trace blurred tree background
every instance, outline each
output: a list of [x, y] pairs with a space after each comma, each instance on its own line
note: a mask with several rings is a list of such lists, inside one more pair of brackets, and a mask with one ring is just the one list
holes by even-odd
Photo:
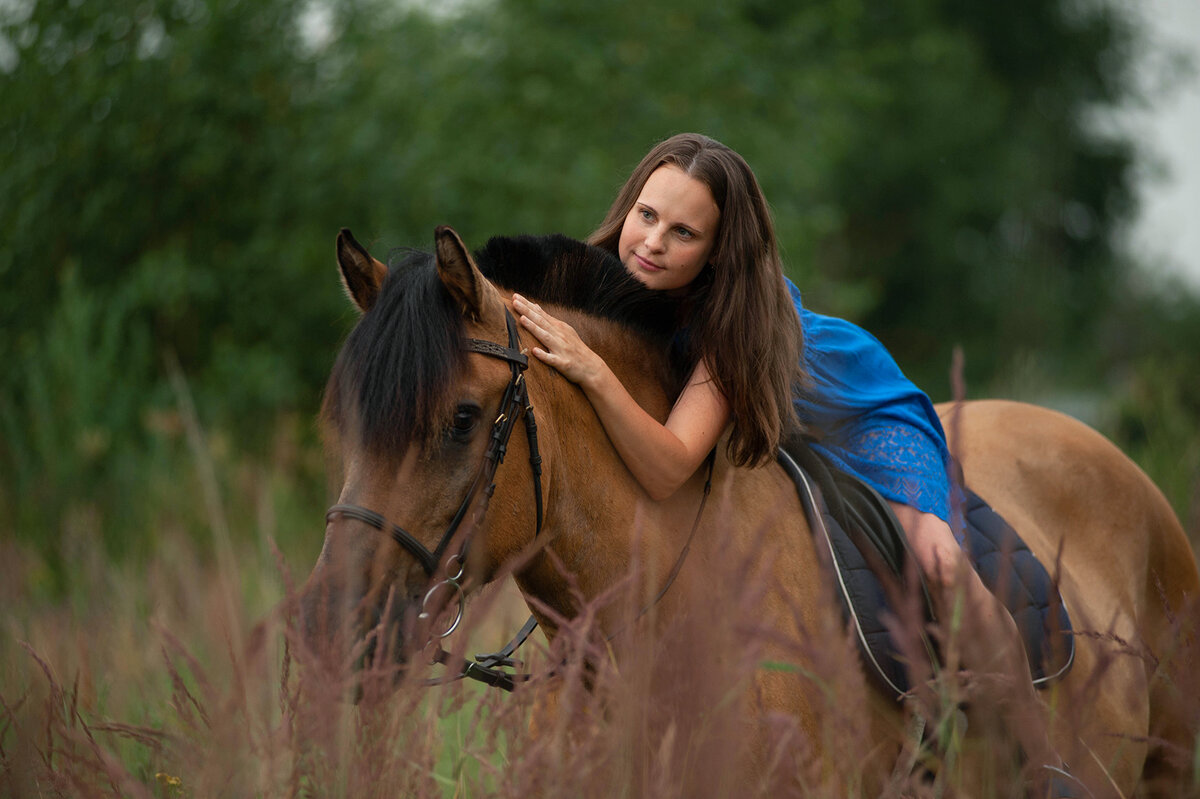
[[315, 555], [327, 493], [314, 417], [335, 349], [354, 319], [335, 277], [332, 240], [344, 225], [381, 255], [393, 246], [429, 246], [434, 225], [452, 223], [473, 247], [493, 234], [556, 231], [586, 237], [633, 165], [654, 142], [681, 130], [702, 131], [740, 150], [755, 168], [774, 207], [788, 269], [814, 309], [851, 318], [876, 333], [935, 400], [948, 399], [950, 350], [964, 347], [969, 396], [1008, 396], [1064, 406], [1113, 437], [1163, 485], [1196, 541], [1200, 471], [1200, 300], [1176, 287], [1154, 285], [1118, 247], [1115, 231], [1132, 218], [1137, 142], [1092, 124], [1098, 114], [1138, 99], [1131, 71], [1142, 39], [1124, 7], [1096, 0], [1018, 0], [1005, 4], [920, 0], [905, 3], [663, 0], [651, 6], [602, 0], [125, 0], [11, 1], [0, 4], [0, 497], [1, 536], [22, 539], [43, 553], [45, 591], [61, 591], [80, 538], [102, 539], [113, 557], [136, 557], [172, 528], [203, 539], [216, 514], [202, 474], [214, 475], [234, 535], [265, 528], [288, 551]]

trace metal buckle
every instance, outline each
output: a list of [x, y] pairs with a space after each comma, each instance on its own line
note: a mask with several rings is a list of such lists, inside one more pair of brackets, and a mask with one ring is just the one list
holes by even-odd
[[433, 632], [434, 637], [438, 639], [444, 639], [453, 634], [462, 621], [465, 610], [465, 593], [460, 581], [465, 573], [465, 563], [460, 555], [453, 555], [448, 562], [448, 565], [457, 561], [458, 565], [457, 572], [432, 586], [425, 595], [422, 604], [422, 609], [417, 618], [428, 621], [434, 618], [427, 608], [431, 599], [438, 590], [447, 585], [452, 592], [452, 597], [457, 598], [457, 607], [454, 617], [447, 628], [441, 632]]

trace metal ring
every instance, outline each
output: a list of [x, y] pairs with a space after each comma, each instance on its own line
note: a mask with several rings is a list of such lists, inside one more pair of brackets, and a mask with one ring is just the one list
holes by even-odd
[[[462, 553], [457, 553], [449, 557], [446, 562], [447, 580], [457, 582], [461, 580], [465, 572], [465, 560]], [[456, 561], [459, 567], [455, 573], [450, 574], [451, 565], [455, 563]]]
[[458, 607], [453, 620], [445, 631], [433, 635], [438, 639], [443, 639], [451, 635], [457, 628], [461, 622], [465, 611], [465, 597], [463, 589], [456, 579], [447, 579], [432, 586], [426, 594], [422, 604], [422, 611], [417, 618], [424, 619], [432, 619], [431, 615], [426, 609], [430, 599], [438, 589], [445, 585], [450, 586], [457, 596]]

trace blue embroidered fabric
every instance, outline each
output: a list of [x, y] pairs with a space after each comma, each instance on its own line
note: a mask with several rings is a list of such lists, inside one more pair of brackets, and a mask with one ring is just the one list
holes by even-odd
[[804, 359], [813, 384], [794, 400], [799, 416], [818, 440], [813, 446], [841, 468], [863, 479], [885, 498], [940, 517], [958, 534], [963, 525], [951, 517], [951, 459], [943, 428], [928, 396], [906, 377], [881, 342], [865, 330], [845, 320], [814, 313], [803, 306], [799, 289], [788, 279], [788, 288], [800, 319], [804, 336]]

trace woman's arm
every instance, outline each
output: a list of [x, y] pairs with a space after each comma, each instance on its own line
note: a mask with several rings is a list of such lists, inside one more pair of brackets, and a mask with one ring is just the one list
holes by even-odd
[[519, 314], [520, 324], [532, 333], [542, 345], [531, 350], [536, 358], [553, 367], [584, 390], [623, 461], [649, 495], [657, 501], [669, 497], [694, 473], [725, 430], [731, 416], [728, 402], [712, 381], [705, 362], [698, 363], [664, 424], [651, 417], [632, 397], [604, 361], [583, 343], [570, 325], [555, 318], [519, 295], [514, 295], [514, 307]]

